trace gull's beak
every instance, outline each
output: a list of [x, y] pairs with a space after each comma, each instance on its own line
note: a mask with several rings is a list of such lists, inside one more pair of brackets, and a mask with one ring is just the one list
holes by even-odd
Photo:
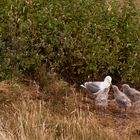
[[109, 81], [110, 86], [113, 84], [111, 83], [113, 82]]

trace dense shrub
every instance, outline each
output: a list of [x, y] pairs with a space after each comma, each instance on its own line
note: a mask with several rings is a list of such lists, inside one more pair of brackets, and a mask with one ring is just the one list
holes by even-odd
[[35, 0], [20, 1], [14, 0], [2, 0], [3, 7], [1, 8], [0, 23], [0, 57], [2, 61], [0, 63], [0, 75], [2, 79], [7, 78], [12, 75], [17, 75], [22, 73], [34, 76], [35, 73], [40, 73], [36, 70], [43, 64], [46, 63], [49, 68], [59, 73], [63, 78], [72, 83], [79, 83], [87, 79], [87, 77], [97, 79], [103, 78], [105, 75], [110, 74], [116, 83], [120, 80], [130, 82], [138, 85], [140, 81], [140, 45], [139, 47], [140, 29], [139, 17], [140, 13], [131, 2], [122, 4], [121, 2], [108, 2], [104, 0], [99, 1], [91, 0], [53, 0], [55, 1]]

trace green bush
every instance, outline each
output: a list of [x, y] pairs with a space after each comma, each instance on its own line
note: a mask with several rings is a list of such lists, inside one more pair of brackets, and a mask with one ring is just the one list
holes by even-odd
[[[140, 65], [140, 46], [139, 46], [140, 30], [139, 17], [140, 13], [138, 9], [130, 2], [123, 4], [117, 1], [111, 2], [103, 0], [99, 1], [91, 0], [57, 0], [51, 1], [40, 0], [28, 1], [20, 0], [22, 1], [14, 0], [3, 0], [2, 5], [0, 19], [1, 19], [0, 26], [0, 57], [2, 61], [0, 63], [0, 75], [2, 79], [8, 78], [14, 75], [27, 74], [35, 77], [35, 73], [40, 73], [36, 70], [43, 64], [46, 63], [49, 69], [53, 70], [60, 74], [63, 78], [72, 83], [76, 83], [78, 84], [83, 81], [93, 79], [99, 79], [108, 74], [112, 76], [115, 82], [121, 82], [119, 81], [129, 82], [138, 85], [140, 81], [140, 71], [139, 73]], [[86, 78], [90, 76], [90, 79]]]

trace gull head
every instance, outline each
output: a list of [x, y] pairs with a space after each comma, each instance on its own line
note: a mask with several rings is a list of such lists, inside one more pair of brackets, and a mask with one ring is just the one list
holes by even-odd
[[110, 86], [112, 81], [112, 80], [111, 76], [106, 76], [104, 80], [105, 82], [109, 83]]
[[123, 84], [121, 87], [122, 91], [123, 89], [127, 90], [131, 87], [127, 84]]
[[112, 86], [114, 93], [117, 93], [119, 89], [118, 88], [116, 85], [112, 85]]

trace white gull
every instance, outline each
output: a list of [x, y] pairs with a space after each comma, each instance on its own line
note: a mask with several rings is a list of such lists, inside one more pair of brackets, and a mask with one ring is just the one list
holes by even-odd
[[104, 80], [105, 81], [100, 81], [90, 82], [86, 82], [82, 85], [79, 85], [82, 87], [86, 89], [95, 95], [99, 94], [100, 92], [100, 90], [104, 90], [106, 88], [110, 88], [111, 82], [112, 82], [112, 78], [110, 76], [106, 76]]

